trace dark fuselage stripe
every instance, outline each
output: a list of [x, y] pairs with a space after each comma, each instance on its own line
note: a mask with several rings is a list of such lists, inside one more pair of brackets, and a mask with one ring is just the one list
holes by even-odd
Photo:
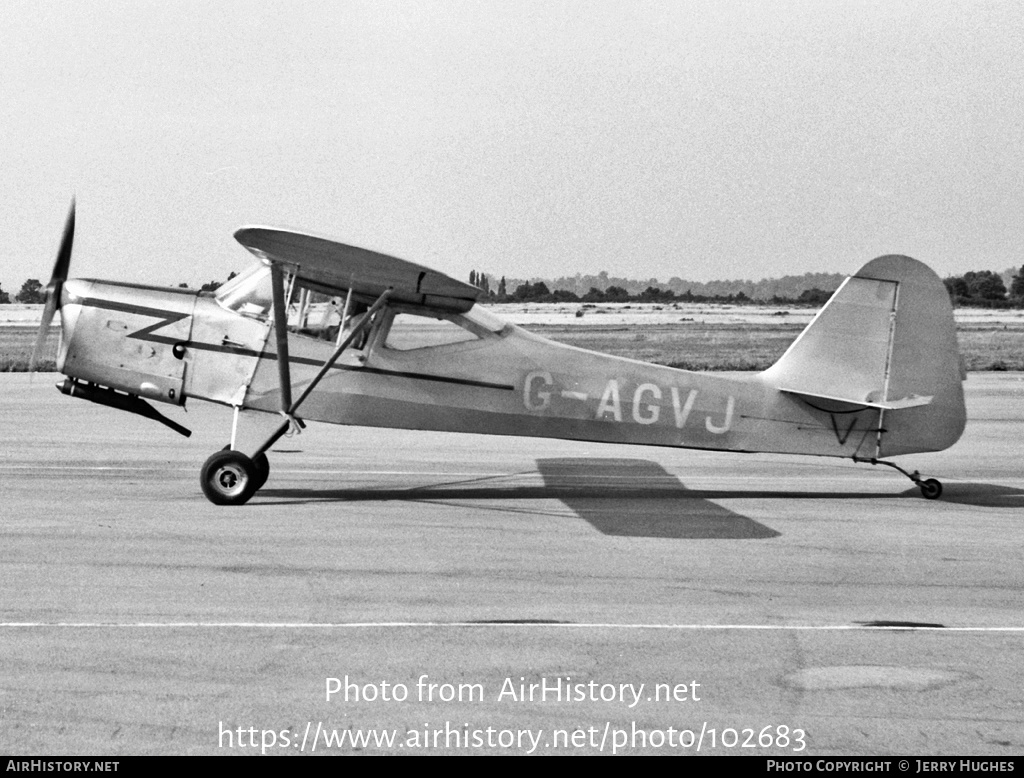
[[[175, 323], [191, 314], [175, 312], [131, 304], [93, 298], [69, 301], [86, 306], [153, 317], [162, 320], [155, 324], [132, 333], [126, 337], [164, 344], [182, 343], [185, 347], [212, 352], [227, 353], [277, 361], [277, 355], [237, 346], [187, 341], [154, 334], [153, 330], [165, 325]], [[343, 371], [372, 373], [378, 375], [470, 386], [515, 391], [515, 386], [477, 380], [368, 367], [334, 365], [332, 369]], [[289, 363], [321, 367], [325, 362], [305, 357], [289, 357]]]
[[[419, 380], [426, 380], [486, 388], [490, 388], [511, 391], [515, 390], [515, 386], [475, 380], [399, 371], [389, 370], [379, 368], [367, 367], [341, 366], [342, 370], [373, 373], [381, 375]], [[309, 364], [323, 364], [308, 360]]]

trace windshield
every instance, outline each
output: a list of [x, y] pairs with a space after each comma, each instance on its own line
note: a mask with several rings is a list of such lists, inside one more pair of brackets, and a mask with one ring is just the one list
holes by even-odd
[[479, 305], [474, 305], [469, 311], [463, 314], [465, 318], [489, 331], [496, 333], [500, 332], [509, 324], [504, 320], [488, 311]]
[[271, 269], [269, 265], [260, 263], [251, 267], [220, 287], [216, 294], [216, 299], [219, 304], [228, 309], [247, 316], [258, 318], [267, 318], [271, 311], [273, 296], [272, 292]]

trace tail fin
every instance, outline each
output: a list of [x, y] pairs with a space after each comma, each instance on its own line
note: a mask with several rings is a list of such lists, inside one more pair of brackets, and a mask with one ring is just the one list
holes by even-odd
[[944, 284], [929, 267], [906, 256], [890, 255], [874, 259], [846, 281], [775, 365], [762, 374], [762, 378], [783, 392], [796, 395], [811, 402], [825, 400], [880, 410], [880, 432], [876, 457], [915, 452], [943, 450], [957, 441], [966, 421], [962, 387], [962, 373], [952, 309]]

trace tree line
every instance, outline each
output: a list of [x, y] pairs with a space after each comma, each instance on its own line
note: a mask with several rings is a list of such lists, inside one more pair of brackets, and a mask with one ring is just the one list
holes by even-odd
[[[46, 290], [38, 279], [28, 279], [23, 284], [20, 291], [14, 296], [14, 302], [23, 303], [41, 303], [45, 302]], [[12, 301], [9, 294], [0, 287], [0, 304], [10, 304]]]
[[972, 271], [960, 276], [947, 277], [944, 282], [952, 300], [955, 305], [983, 307], [1024, 307], [1024, 266], [1011, 278], [1009, 290], [1001, 275], [992, 271]]
[[650, 286], [633, 295], [624, 287], [612, 285], [604, 289], [593, 287], [581, 296], [567, 289], [550, 289], [545, 281], [520, 283], [510, 294], [489, 294], [487, 299], [491, 302], [596, 303], [624, 303], [629, 302], [652, 303], [700, 303], [715, 302], [733, 304], [755, 304], [761, 302], [780, 304], [823, 305], [833, 292], [815, 288], [805, 289], [796, 298], [773, 297], [768, 301], [752, 299], [742, 291], [720, 295], [695, 294], [691, 289], [679, 294], [671, 290]]
[[[473, 269], [468, 276], [470, 284], [482, 290], [487, 302], [513, 302], [597, 303], [604, 302], [693, 303], [716, 302], [739, 304], [756, 303], [822, 305], [845, 278], [842, 274], [807, 273], [802, 276], [786, 276], [780, 279], [765, 279], [759, 282], [737, 281], [688, 282], [673, 277], [664, 288], [655, 278], [648, 281], [612, 278], [605, 271], [593, 277], [579, 275], [547, 281], [508, 280], [503, 275], [495, 285], [492, 276]], [[968, 272], [961, 276], [950, 276], [943, 280], [954, 305], [982, 307], [1024, 307], [1024, 265], [1011, 277], [1008, 289], [1002, 274], [988, 270]], [[27, 304], [45, 302], [46, 289], [38, 279], [27, 279], [12, 301]], [[200, 286], [199, 291], [215, 291], [223, 282], [211, 281]], [[0, 304], [11, 304], [12, 298], [0, 287]], [[581, 293], [581, 283], [590, 287]], [[179, 288], [190, 288], [188, 284], [180, 283]], [[238, 274], [231, 272], [227, 281]]]
[[[745, 280], [694, 282], [675, 277], [664, 283], [654, 278], [643, 280], [612, 276], [605, 271], [592, 276], [580, 274], [552, 279], [514, 279], [502, 277], [495, 288], [492, 280], [483, 273], [474, 270], [470, 275], [470, 283], [482, 289], [487, 297], [495, 302], [534, 301], [624, 302], [629, 300], [670, 302], [675, 301], [695, 302], [717, 300], [748, 302], [759, 301], [789, 301], [821, 297], [825, 300], [847, 276], [839, 273], [811, 273], [757, 281]], [[482, 277], [487, 283], [479, 283]]]
[[[753, 282], [749, 281], [715, 281], [702, 284], [686, 282], [674, 277], [665, 289], [653, 278], [649, 282], [621, 279], [610, 279], [605, 271], [597, 276], [579, 276], [551, 281], [542, 280], [509, 282], [502, 275], [496, 290], [492, 289], [489, 277], [478, 271], [470, 271], [470, 283], [483, 291], [490, 302], [514, 302], [597, 303], [601, 302], [696, 303], [714, 302], [738, 304], [792, 304], [820, 306], [826, 302], [845, 277], [840, 274], [807, 274]], [[984, 307], [1024, 307], [1024, 265], [1011, 278], [1008, 290], [1001, 274], [991, 271], [975, 271], [943, 279], [954, 305]], [[598, 281], [583, 293], [579, 291], [581, 281]]]

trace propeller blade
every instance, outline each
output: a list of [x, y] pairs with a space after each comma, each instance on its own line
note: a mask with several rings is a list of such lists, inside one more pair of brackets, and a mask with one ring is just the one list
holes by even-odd
[[57, 302], [58, 298], [48, 292], [44, 309], [41, 323], [34, 349], [31, 356], [29, 368], [29, 373], [35, 373], [37, 364], [43, 351], [53, 318], [58, 306]]
[[[75, 223], [75, 201], [73, 197], [60, 246], [51, 277], [50, 285], [53, 285], [55, 281], [63, 282], [67, 279], [71, 257], [74, 237]], [[56, 307], [60, 307], [59, 296]]]
[[34, 373], [45, 344], [56, 311], [60, 309], [63, 283], [67, 278], [71, 259], [74, 238], [76, 205], [73, 197], [62, 238], [49, 283], [46, 288], [46, 296], [42, 319], [40, 327], [30, 361], [29, 369], [30, 373]]

